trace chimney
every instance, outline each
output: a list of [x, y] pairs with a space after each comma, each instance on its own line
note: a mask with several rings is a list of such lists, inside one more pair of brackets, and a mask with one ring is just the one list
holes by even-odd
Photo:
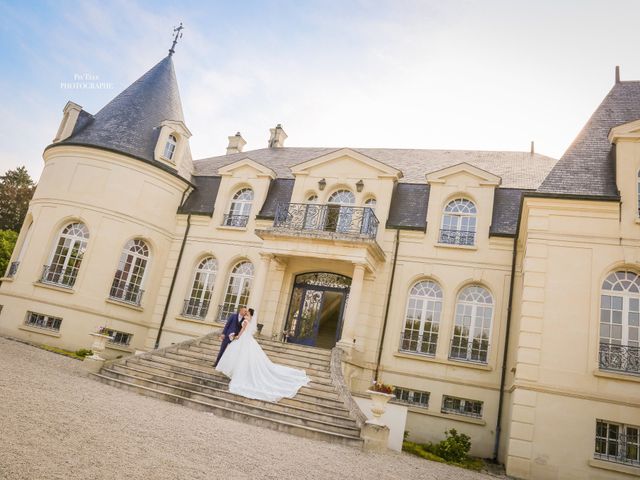
[[620, 68], [621, 67], [617, 66], [615, 68], [615, 82], [616, 84], [620, 83]]
[[277, 124], [275, 128], [270, 129], [270, 138], [268, 144], [268, 148], [279, 148], [284, 147], [284, 143], [287, 137], [287, 135], [282, 128], [281, 124]]
[[530, 152], [533, 156], [534, 152], [535, 154], [534, 141], [531, 141]]
[[229, 143], [226, 151], [227, 155], [236, 153], [240, 153], [247, 142], [243, 138], [240, 132], [238, 132], [233, 136], [229, 136], [228, 139]]

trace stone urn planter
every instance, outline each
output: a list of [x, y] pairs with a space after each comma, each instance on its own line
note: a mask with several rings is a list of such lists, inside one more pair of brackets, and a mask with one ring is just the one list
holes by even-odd
[[378, 425], [384, 425], [381, 420], [381, 416], [385, 413], [386, 409], [386, 405], [395, 395], [371, 390], [367, 390], [368, 395], [369, 394], [372, 401], [371, 411], [373, 415], [373, 419], [368, 421], [367, 423], [372, 423]]
[[93, 352], [94, 356], [99, 357], [101, 353], [105, 350], [106, 346], [106, 342], [112, 339], [112, 336], [106, 335], [99, 333], [92, 333], [90, 334], [94, 339], [91, 348]]

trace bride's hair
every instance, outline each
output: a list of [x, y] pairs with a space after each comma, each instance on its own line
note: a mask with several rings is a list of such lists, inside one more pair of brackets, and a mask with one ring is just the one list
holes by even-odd
[[254, 310], [253, 308], [249, 308], [248, 310], [251, 316], [253, 317], [254, 315]]

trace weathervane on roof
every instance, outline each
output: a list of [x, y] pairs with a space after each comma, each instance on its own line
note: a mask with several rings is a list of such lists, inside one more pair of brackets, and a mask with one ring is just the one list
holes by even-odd
[[175, 52], [175, 47], [177, 43], [179, 38], [182, 38], [183, 34], [182, 31], [184, 28], [182, 22], [181, 22], [179, 26], [180, 27], [174, 27], [173, 31], [175, 34], [172, 45], [169, 51], [169, 56], [172, 56]]

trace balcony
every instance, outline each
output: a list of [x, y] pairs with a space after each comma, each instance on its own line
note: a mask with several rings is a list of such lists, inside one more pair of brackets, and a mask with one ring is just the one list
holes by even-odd
[[605, 370], [629, 374], [640, 375], [640, 347], [622, 345], [618, 345], [606, 343], [600, 343], [599, 354], [599, 365], [600, 369]]
[[222, 226], [237, 227], [243, 228], [246, 227], [250, 216], [245, 215], [225, 214], [223, 218]]
[[442, 244], [452, 245], [471, 246], [475, 245], [475, 231], [452, 230], [442, 229], [441, 228], [438, 242]]
[[139, 286], [118, 280], [114, 280], [110, 292], [109, 299], [136, 306], [141, 306], [141, 301], [144, 291]]
[[78, 269], [74, 267], [68, 266], [66, 268], [62, 265], [44, 265], [42, 275], [40, 279], [40, 283], [52, 285], [70, 289], [74, 286], [76, 280]]
[[16, 261], [11, 263], [7, 272], [6, 277], [8, 278], [12, 278], [16, 275], [20, 262]]
[[193, 299], [185, 299], [182, 311], [182, 316], [186, 317], [200, 320], [204, 320], [208, 312], [209, 307], [210, 303], [207, 301], [197, 301]]
[[302, 232], [326, 232], [333, 233], [343, 236], [371, 239], [376, 238], [379, 222], [372, 209], [368, 207], [357, 207], [328, 204], [323, 205], [313, 204], [287, 203], [289, 204], [280, 204], [277, 208], [273, 226], [275, 230]]

